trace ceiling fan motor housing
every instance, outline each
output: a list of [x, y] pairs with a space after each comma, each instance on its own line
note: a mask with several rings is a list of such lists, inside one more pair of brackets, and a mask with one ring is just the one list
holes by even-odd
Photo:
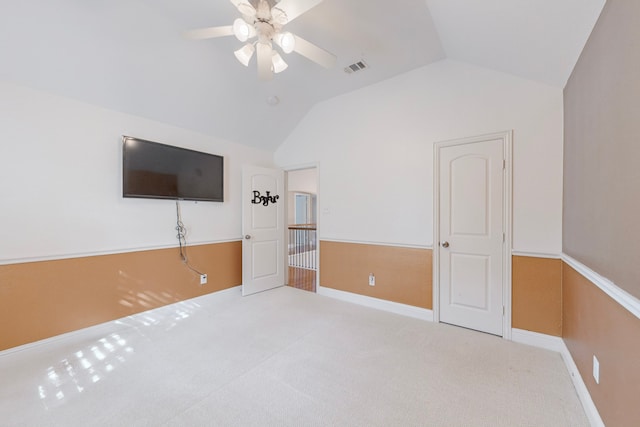
[[270, 43], [274, 36], [275, 36], [276, 32], [275, 28], [268, 22], [257, 21], [254, 25], [258, 36], [258, 41], [261, 43]]

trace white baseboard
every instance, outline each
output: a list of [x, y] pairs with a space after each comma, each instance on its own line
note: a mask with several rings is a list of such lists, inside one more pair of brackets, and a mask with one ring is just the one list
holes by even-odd
[[537, 347], [558, 352], [562, 352], [563, 348], [565, 348], [564, 342], [561, 337], [558, 337], [526, 330], [512, 328], [512, 341]]
[[573, 383], [584, 409], [591, 426], [594, 427], [605, 427], [605, 425], [601, 418], [597, 409], [582, 378], [574, 361], [566, 345], [563, 340], [563, 350], [560, 352], [571, 377]]
[[325, 287], [318, 286], [317, 291], [318, 294], [368, 307], [377, 309], [424, 320], [431, 321], [434, 319], [432, 310], [417, 307], [375, 298], [352, 293], [333, 289]]
[[[120, 328], [125, 328], [117, 325], [119, 319], [115, 319], [103, 323], [76, 330], [22, 345], [0, 351], [0, 357], [14, 353], [35, 348], [47, 344], [53, 343], [60, 340], [72, 337], [80, 337], [84, 335], [91, 336], [99, 333], [103, 330], [107, 333], [111, 333]], [[239, 293], [241, 289], [241, 286], [237, 286], [197, 297], [193, 299], [201, 298], [213, 295], [221, 295], [227, 293]], [[153, 309], [147, 311], [149, 311], [166, 308], [190, 300], [189, 299]], [[146, 312], [139, 312], [127, 317], [136, 316]]]
[[562, 338], [534, 332], [514, 328], [512, 331], [512, 341], [558, 352], [562, 357], [589, 422], [592, 427], [605, 427], [605, 426], [581, 376], [568, 348]]
[[90, 336], [96, 334], [106, 334], [116, 332], [119, 328], [113, 324], [118, 319], [64, 333], [14, 347], [0, 351], [0, 358], [7, 355], [27, 350], [31, 350], [47, 344], [51, 344], [64, 339], [75, 337]]

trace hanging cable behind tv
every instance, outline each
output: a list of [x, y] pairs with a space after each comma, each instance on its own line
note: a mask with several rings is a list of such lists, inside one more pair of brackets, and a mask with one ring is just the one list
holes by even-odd
[[176, 217], [177, 215], [176, 225], [175, 229], [176, 229], [178, 233], [176, 236], [179, 242], [179, 254], [182, 261], [189, 269], [196, 273], [200, 276], [200, 285], [205, 284], [207, 280], [207, 275], [199, 271], [190, 265], [187, 254], [187, 249], [186, 228], [182, 222], [180, 206], [178, 200], [176, 200]]

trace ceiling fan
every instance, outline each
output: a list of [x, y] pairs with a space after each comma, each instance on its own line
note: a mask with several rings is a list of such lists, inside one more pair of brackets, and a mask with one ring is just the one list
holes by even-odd
[[192, 30], [187, 32], [186, 36], [192, 39], [207, 39], [233, 35], [242, 42], [246, 42], [244, 46], [233, 53], [242, 64], [247, 67], [255, 51], [257, 59], [258, 76], [260, 80], [269, 80], [273, 78], [273, 74], [280, 72], [289, 67], [273, 46], [274, 42], [285, 54], [295, 52], [326, 68], [330, 68], [336, 63], [336, 56], [317, 46], [287, 31], [283, 31], [284, 26], [321, 2], [323, 0], [230, 0], [236, 7], [241, 14], [241, 18], [237, 18], [232, 25], [206, 28]]

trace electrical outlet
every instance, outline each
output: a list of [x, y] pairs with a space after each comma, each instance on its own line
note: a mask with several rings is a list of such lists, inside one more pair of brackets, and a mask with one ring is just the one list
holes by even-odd
[[200, 284], [203, 285], [207, 283], [207, 274], [201, 274], [200, 277]]
[[599, 384], [599, 362], [596, 356], [594, 354], [593, 356], [593, 376], [596, 382], [596, 384]]
[[370, 273], [369, 278], [369, 283], [368, 281], [369, 286], [375, 286], [375, 275], [372, 273]]

